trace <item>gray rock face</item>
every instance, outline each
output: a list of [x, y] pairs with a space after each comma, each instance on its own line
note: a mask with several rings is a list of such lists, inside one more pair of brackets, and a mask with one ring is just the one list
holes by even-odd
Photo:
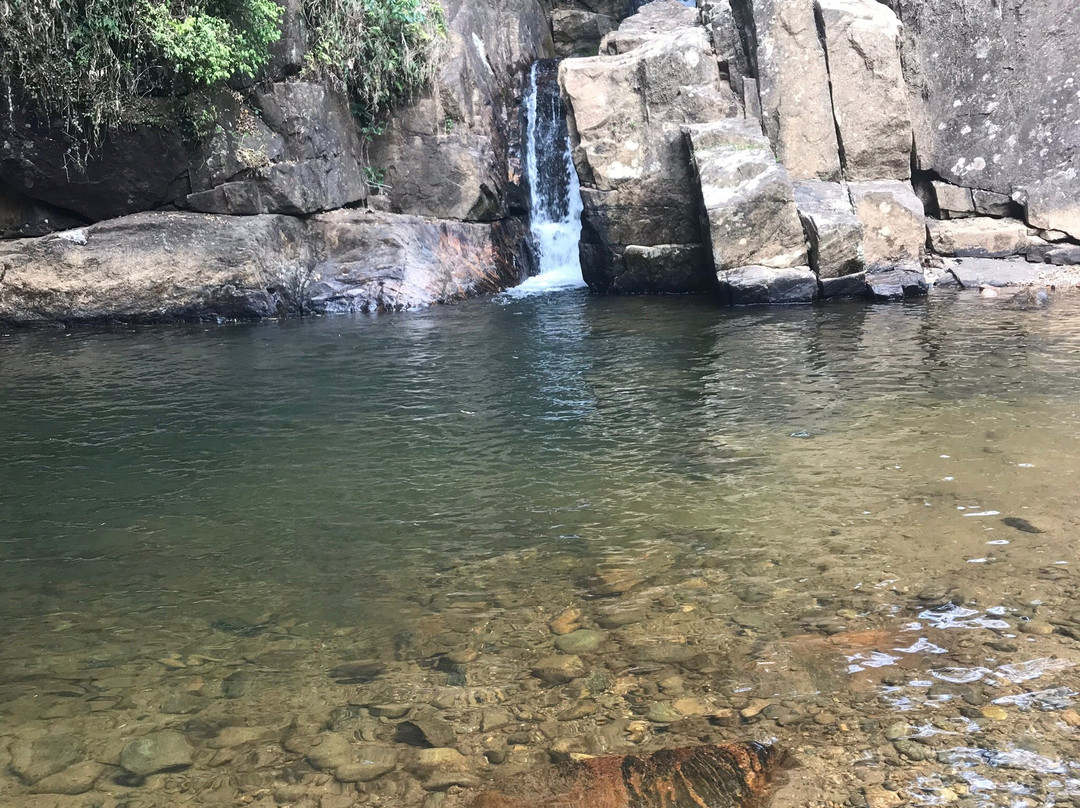
[[185, 767], [192, 765], [194, 749], [182, 734], [174, 731], [166, 730], [148, 735], [129, 742], [121, 752], [120, 764], [128, 772], [139, 777], [170, 769]]
[[862, 297], [868, 294], [867, 277], [865, 272], [859, 272], [834, 278], [823, 278], [819, 280], [820, 294], [823, 299]]
[[85, 221], [61, 209], [53, 207], [29, 198], [0, 182], [0, 239], [33, 237], [81, 226]]
[[909, 178], [912, 142], [911, 123], [899, 50], [900, 22], [891, 10], [875, 0], [815, 0], [825, 37], [834, 116], [839, 134], [845, 179], [852, 181]]
[[581, 9], [554, 9], [550, 15], [556, 57], [591, 56], [598, 52], [601, 39], [616, 27], [615, 21], [610, 17]]
[[516, 257], [524, 232], [515, 220], [489, 226], [347, 210], [301, 219], [277, 215], [226, 217], [189, 213], [143, 213], [48, 237], [0, 242], [0, 320], [22, 322], [57, 320], [159, 320], [271, 317], [290, 312], [400, 310], [499, 290], [522, 280]]
[[433, 88], [414, 102], [395, 112], [384, 135], [371, 144], [370, 161], [376, 170], [385, 171], [386, 192], [395, 211], [424, 216], [471, 221], [493, 221], [507, 215], [518, 173], [508, 157], [515, 136], [521, 78], [534, 61], [551, 53], [548, 22], [539, 0], [500, 0], [496, 2], [444, 1], [448, 27], [447, 41], [443, 44], [439, 70]]
[[194, 155], [190, 174], [193, 193], [187, 196], [183, 205], [200, 212], [248, 215], [263, 213], [305, 214], [337, 208], [366, 198], [367, 184], [362, 173], [363, 158], [360, 140], [347, 102], [318, 83], [293, 81], [276, 83], [253, 93], [253, 109], [236, 103], [227, 113], [221, 113], [221, 123]]
[[1004, 257], [1025, 252], [1029, 239], [1027, 229], [1024, 223], [1011, 219], [997, 219], [977, 217], [945, 221], [927, 219], [930, 242], [934, 252], [944, 255], [970, 257]]
[[839, 180], [841, 171], [825, 55], [819, 38], [812, 4], [806, 0], [751, 0], [752, 20], [742, 19], [743, 31], [757, 36], [752, 60], [755, 64], [763, 127], [774, 147], [777, 157], [795, 179]]
[[854, 209], [864, 229], [863, 252], [866, 265], [871, 274], [903, 267], [918, 267], [926, 242], [926, 229], [923, 206], [909, 184], [901, 181], [879, 181], [864, 183], [849, 183], [849, 189]]
[[776, 162], [766, 138], [761, 135], [752, 121], [735, 119], [684, 128], [700, 188], [703, 209], [709, 224], [713, 260], [718, 273], [755, 264], [777, 268], [804, 266], [807, 259], [802, 228], [795, 205], [792, 186], [784, 169]]
[[[187, 179], [188, 155], [179, 133], [168, 127], [145, 126], [111, 133], [100, 150], [82, 167], [73, 164], [68, 153], [68, 142], [61, 130], [36, 125], [17, 104], [12, 112], [0, 116], [0, 179], [30, 198], [61, 208], [93, 222], [164, 206], [182, 199], [189, 191]], [[160, 114], [172, 115], [171, 107], [164, 105]]]
[[818, 181], [800, 181], [794, 185], [794, 198], [809, 244], [810, 265], [821, 279], [834, 278], [860, 271], [863, 266], [863, 226], [854, 212], [847, 188], [843, 184]]
[[957, 3], [952, 0], [890, 0], [904, 25], [903, 56], [915, 126], [916, 152], [920, 169], [933, 170], [951, 183], [1012, 196], [1026, 204], [1028, 223], [1041, 228], [1062, 230], [1080, 238], [1080, 126], [1080, 99], [1076, 95], [1080, 77], [1080, 60], [1076, 60], [1076, 42], [1080, 40], [1080, 6], [1070, 0], [1047, 0], [1035, 3], [1022, 0], [1004, 0], [998, 3]]
[[817, 298], [819, 291], [817, 278], [809, 267], [801, 267], [778, 269], [774, 267], [756, 266], [746, 266], [735, 269], [718, 271], [721, 299], [732, 305], [768, 305], [809, 303]]

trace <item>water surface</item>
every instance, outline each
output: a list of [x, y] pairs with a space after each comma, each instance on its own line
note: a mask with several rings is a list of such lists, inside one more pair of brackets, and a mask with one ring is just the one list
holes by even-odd
[[[946, 296], [915, 304], [731, 311], [690, 299], [606, 299], [575, 292], [482, 301], [399, 316], [334, 318], [249, 325], [0, 332], [0, 771], [0, 803], [42, 806], [16, 756], [40, 737], [76, 738], [76, 758], [100, 765], [88, 792], [55, 797], [50, 805], [452, 805], [474, 784], [544, 763], [553, 751], [597, 754], [705, 741], [773, 738], [798, 751], [800, 763], [777, 803], [1045, 805], [1080, 799], [1075, 711], [1080, 615], [1076, 536], [1080, 462], [1080, 305], [1065, 298], [1046, 310], [1023, 310], [1005, 301]], [[179, 729], [195, 747], [194, 766], [133, 783], [115, 767], [124, 742], [162, 728]], [[343, 783], [308, 750], [326, 732], [396, 751], [398, 767], [371, 782]], [[431, 712], [447, 722], [468, 765], [445, 786], [414, 766], [417, 741], [400, 734], [402, 720]], [[532, 669], [557, 650], [549, 622], [569, 608], [581, 613], [583, 670], [565, 685], [542, 681]], [[327, 671], [354, 660], [376, 665], [373, 681], [345, 681]]]

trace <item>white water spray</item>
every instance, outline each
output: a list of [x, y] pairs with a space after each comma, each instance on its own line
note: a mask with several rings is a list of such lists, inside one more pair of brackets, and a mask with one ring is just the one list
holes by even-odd
[[[506, 293], [514, 297], [584, 286], [578, 250], [581, 232], [582, 202], [578, 177], [571, 158], [569, 138], [565, 131], [562, 105], [551, 70], [556, 69], [553, 62], [537, 62], [531, 67], [529, 91], [525, 99], [527, 121], [525, 163], [530, 192], [531, 231], [537, 254], [539, 273]], [[546, 86], [541, 89], [539, 79], [542, 65], [545, 72]]]

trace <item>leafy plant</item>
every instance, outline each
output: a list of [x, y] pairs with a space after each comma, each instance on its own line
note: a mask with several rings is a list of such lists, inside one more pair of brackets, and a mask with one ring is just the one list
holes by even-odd
[[434, 76], [439, 45], [446, 32], [445, 15], [438, 0], [305, 0], [305, 12], [312, 34], [311, 67], [326, 76], [350, 96], [355, 114], [363, 126], [376, 125], [389, 110], [422, 90]]
[[129, 121], [140, 100], [184, 96], [237, 77], [253, 78], [269, 60], [269, 46], [280, 37], [281, 8], [272, 0], [0, 0], [0, 83], [12, 107], [16, 96], [34, 105], [41, 116], [59, 121], [80, 158], [99, 144], [107, 131]]

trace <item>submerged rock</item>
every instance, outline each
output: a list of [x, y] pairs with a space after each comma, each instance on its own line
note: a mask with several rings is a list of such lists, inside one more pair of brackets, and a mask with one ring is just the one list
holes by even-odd
[[184, 736], [176, 731], [166, 730], [148, 735], [130, 742], [122, 750], [120, 764], [128, 772], [139, 777], [166, 770], [183, 768], [192, 765], [194, 749]]
[[771, 775], [784, 757], [776, 747], [753, 743], [689, 747], [663, 750], [649, 754], [590, 758], [552, 771], [533, 773], [503, 792], [487, 791], [478, 795], [470, 808], [538, 808], [555, 805], [565, 808], [740, 808], [754, 804], [768, 794]]

